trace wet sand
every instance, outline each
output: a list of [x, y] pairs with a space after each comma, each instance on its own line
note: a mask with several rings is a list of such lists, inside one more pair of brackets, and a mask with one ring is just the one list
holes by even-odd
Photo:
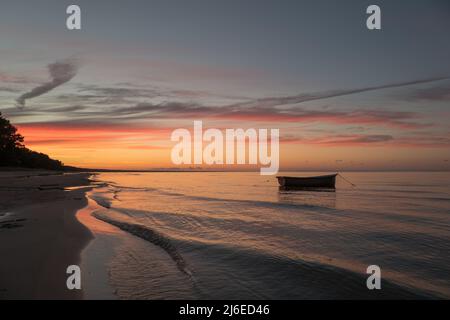
[[115, 290], [110, 283], [110, 264], [114, 257], [117, 249], [121, 244], [122, 240], [129, 236], [117, 228], [109, 224], [99, 220], [92, 216], [92, 213], [101, 208], [92, 200], [88, 200], [88, 205], [79, 211], [76, 216], [78, 220], [90, 230], [95, 238], [85, 247], [81, 253], [81, 268], [83, 275], [81, 282], [83, 290], [83, 299], [94, 300], [114, 300], [118, 298]]
[[0, 299], [83, 299], [83, 290], [69, 290], [66, 285], [67, 275], [66, 270], [69, 265], [80, 265], [80, 253], [93, 237], [92, 233], [76, 219], [76, 212], [88, 204], [84, 193], [90, 189], [89, 173], [61, 173], [27, 170], [28, 171], [0, 172]]

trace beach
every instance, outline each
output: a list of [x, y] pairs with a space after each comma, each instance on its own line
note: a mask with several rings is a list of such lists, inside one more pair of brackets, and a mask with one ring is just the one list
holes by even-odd
[[83, 290], [68, 290], [66, 284], [67, 275], [66, 270], [69, 265], [79, 265], [81, 252], [93, 237], [92, 233], [77, 220], [76, 212], [87, 205], [85, 193], [89, 188], [89, 173], [58, 173], [47, 171], [26, 170], [28, 171], [4, 171], [0, 172], [0, 254], [0, 299], [81, 299], [83, 295]]

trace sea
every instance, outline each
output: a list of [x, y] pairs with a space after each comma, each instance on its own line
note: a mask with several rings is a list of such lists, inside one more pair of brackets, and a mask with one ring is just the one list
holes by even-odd
[[[290, 190], [280, 189], [275, 176], [262, 176], [256, 172], [150, 172], [145, 173], [97, 173], [92, 179], [96, 187], [87, 195], [99, 205], [93, 216], [118, 228], [127, 235], [116, 248], [108, 267], [109, 281], [118, 297], [124, 299], [435, 299], [450, 298], [450, 172], [347, 172], [338, 177], [335, 192]], [[368, 287], [368, 282], [373, 283], [370, 266], [375, 266], [380, 272], [380, 289]], [[279, 175], [304, 176], [323, 174], [319, 172], [284, 172]]]

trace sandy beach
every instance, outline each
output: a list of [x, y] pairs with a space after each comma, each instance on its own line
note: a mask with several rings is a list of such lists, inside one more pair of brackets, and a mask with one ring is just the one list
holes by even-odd
[[93, 237], [92, 233], [76, 219], [76, 212], [87, 205], [85, 193], [89, 188], [89, 173], [68, 173], [62, 174], [49, 171], [10, 171], [0, 172], [0, 243], [9, 244], [0, 246], [0, 299], [82, 299], [84, 290], [68, 290], [66, 286], [67, 275], [66, 270], [69, 265], [79, 265], [81, 252]]

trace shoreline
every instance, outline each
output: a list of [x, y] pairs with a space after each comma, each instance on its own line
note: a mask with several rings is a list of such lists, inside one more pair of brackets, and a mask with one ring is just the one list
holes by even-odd
[[122, 241], [120, 236], [124, 236], [123, 232], [117, 228], [92, 216], [92, 213], [100, 209], [99, 205], [95, 203], [92, 199], [88, 198], [88, 204], [76, 213], [76, 217], [80, 223], [90, 230], [93, 235], [91, 240], [82, 250], [80, 254], [81, 261], [80, 266], [82, 273], [81, 284], [83, 291], [83, 299], [92, 300], [114, 300], [118, 299], [114, 288], [111, 286], [109, 276], [109, 266], [116, 252]]
[[[211, 289], [208, 284], [229, 286], [228, 275], [238, 266], [247, 265], [249, 261], [258, 261], [258, 265], [264, 266], [257, 271], [264, 276], [276, 272], [283, 272], [302, 285], [304, 289], [286, 287], [290, 294], [287, 298], [308, 299], [310, 294], [326, 299], [338, 297], [365, 299], [441, 299], [445, 297], [437, 285], [433, 290], [433, 283], [419, 283], [416, 278], [406, 281], [400, 273], [394, 274], [388, 269], [384, 272], [383, 291], [379, 293], [368, 293], [365, 287], [365, 269], [356, 269], [342, 264], [336, 258], [317, 262], [315, 258], [308, 262], [307, 256], [296, 259], [294, 264], [288, 259], [274, 258], [269, 251], [247, 250], [238, 246], [237, 248], [196, 243], [188, 239], [175, 243], [179, 254], [187, 261], [195, 277], [189, 277], [177, 267], [177, 262], [161, 244], [164, 238], [158, 237], [156, 246], [148, 236], [155, 234], [152, 222], [145, 231], [146, 238], [125, 228], [121, 230], [117, 223], [109, 223], [96, 217], [102, 213], [113, 218], [122, 213], [126, 216], [128, 210], [140, 212], [145, 207], [135, 206], [135, 200], [156, 199], [148, 196], [156, 194], [133, 191], [132, 197], [124, 190], [118, 197], [114, 182], [101, 181], [92, 177], [96, 173], [53, 173], [37, 171], [26, 175], [22, 172], [0, 173], [0, 299], [86, 299], [90, 300], [131, 299], [197, 299], [234, 297], [238, 289], [244, 297], [255, 298], [241, 286], [231, 287], [223, 293]], [[66, 267], [74, 264], [81, 268], [81, 290], [68, 290], [66, 286]], [[219, 262], [222, 257], [232, 257], [229, 264], [216, 277], [217, 269], [211, 270], [208, 265], [226, 265]], [[260, 281], [251, 267], [245, 272], [243, 268], [241, 281]], [[253, 291], [266, 293], [271, 299], [279, 297], [279, 292], [273, 293], [267, 286]], [[346, 288], [333, 288], [342, 278], [346, 279]], [[149, 205], [157, 217], [159, 209]], [[316, 210], [314, 216], [327, 217]], [[118, 200], [113, 208], [108, 201]], [[330, 290], [330, 285], [333, 291], [330, 295], [322, 294]], [[177, 219], [183, 221], [183, 216], [178, 214]]]
[[69, 265], [81, 265], [81, 253], [94, 237], [91, 231], [76, 218], [76, 213], [88, 204], [86, 192], [91, 189], [89, 178], [90, 173], [65, 173], [41, 171], [33, 171], [26, 175], [22, 172], [0, 172], [0, 244], [0, 256], [1, 260], [0, 269], [0, 299], [83, 299], [84, 295], [83, 289], [79, 290], [69, 290], [66, 285], [67, 277], [66, 270]]

